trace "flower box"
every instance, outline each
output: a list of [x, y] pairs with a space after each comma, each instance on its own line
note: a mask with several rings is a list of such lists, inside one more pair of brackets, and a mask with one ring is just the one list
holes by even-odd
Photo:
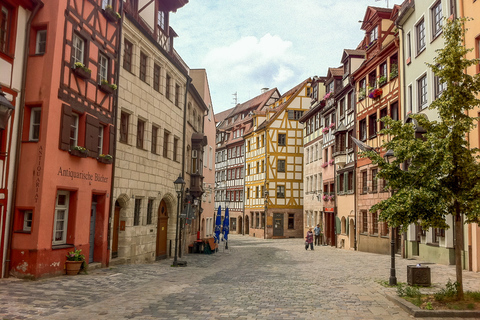
[[109, 84], [107, 83], [103, 83], [99, 85], [100, 90], [104, 92], [105, 93], [110, 94], [114, 94], [112, 93], [116, 90]]
[[86, 80], [90, 79], [91, 75], [91, 72], [88, 71], [89, 69], [82, 67], [75, 66], [71, 69], [73, 69], [73, 73], [78, 77], [82, 79]]
[[98, 162], [106, 164], [110, 164], [113, 163], [113, 157], [110, 155], [103, 155], [103, 154], [99, 156], [98, 155], [97, 160]]
[[383, 90], [381, 89], [374, 89], [374, 90], [370, 92], [369, 97], [370, 98], [374, 99], [378, 99], [382, 96], [383, 92]]
[[79, 158], [83, 158], [87, 157], [87, 150], [85, 148], [81, 147], [74, 147], [73, 149], [69, 150], [69, 153], [74, 156], [81, 157]]
[[115, 12], [111, 6], [107, 6], [104, 10], [104, 14], [107, 19], [108, 20], [112, 22], [117, 22], [120, 18], [120, 17], [119, 13]]
[[329, 160], [328, 164], [331, 165], [335, 164], [334, 163], [334, 159], [330, 159], [332, 160]]

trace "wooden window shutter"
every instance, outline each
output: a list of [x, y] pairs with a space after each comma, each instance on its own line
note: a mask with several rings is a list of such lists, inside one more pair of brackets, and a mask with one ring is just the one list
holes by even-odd
[[109, 145], [108, 154], [112, 155], [113, 157], [114, 151], [115, 133], [115, 129], [114, 126], [109, 126]]
[[68, 151], [70, 148], [70, 136], [71, 128], [73, 120], [72, 113], [72, 107], [68, 105], [64, 104], [62, 106], [62, 114], [61, 118], [60, 135], [59, 148], [62, 150]]
[[89, 155], [96, 157], [98, 156], [98, 148], [99, 126], [99, 120], [88, 114], [86, 116], [85, 139], [85, 148], [89, 151]]

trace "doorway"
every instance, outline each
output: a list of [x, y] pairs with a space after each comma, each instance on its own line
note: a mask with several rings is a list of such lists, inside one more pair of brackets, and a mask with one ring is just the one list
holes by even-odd
[[158, 210], [157, 234], [156, 245], [156, 260], [165, 259], [167, 256], [167, 242], [168, 220], [168, 212], [166, 202], [162, 199]]
[[283, 214], [281, 213], [274, 213], [274, 223], [273, 236], [278, 237], [282, 237], [284, 234], [284, 229]]
[[93, 194], [92, 199], [91, 210], [90, 225], [89, 246], [89, 263], [91, 263], [94, 261], [94, 257], [95, 237], [95, 227], [97, 211], [97, 196]]
[[121, 209], [120, 205], [117, 200], [115, 203], [114, 214], [113, 225], [112, 246], [112, 258], [117, 258], [118, 256], [118, 240], [119, 236], [120, 220], [120, 209]]

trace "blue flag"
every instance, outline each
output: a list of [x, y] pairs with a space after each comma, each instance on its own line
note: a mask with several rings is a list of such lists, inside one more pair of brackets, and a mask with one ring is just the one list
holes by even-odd
[[217, 243], [219, 243], [220, 232], [221, 226], [221, 206], [218, 207], [218, 209], [215, 224], [215, 232], [214, 236], [216, 244]]
[[224, 240], [228, 241], [229, 227], [229, 210], [227, 206], [225, 213], [225, 218], [223, 222], [223, 228]]

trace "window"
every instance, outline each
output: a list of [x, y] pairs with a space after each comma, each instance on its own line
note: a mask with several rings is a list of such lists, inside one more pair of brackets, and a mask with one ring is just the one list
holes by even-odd
[[153, 87], [155, 91], [160, 92], [160, 71], [161, 69], [159, 65], [158, 64], [154, 64], [154, 68], [153, 83]]
[[418, 80], [417, 79], [418, 96], [418, 100], [419, 110], [421, 110], [425, 108], [427, 103], [427, 76], [425, 75]]
[[439, 77], [436, 75], [434, 75], [435, 94], [435, 98], [438, 99], [441, 95], [447, 88], [447, 83], [445, 82], [441, 82]]
[[417, 54], [421, 53], [425, 48], [426, 44], [425, 33], [425, 23], [423, 19], [416, 25], [416, 29], [417, 43], [416, 41], [417, 47]]
[[152, 224], [153, 207], [154, 199], [148, 199], [147, 208], [147, 219], [146, 224], [148, 225]]
[[380, 65], [379, 77], [378, 82], [379, 86], [381, 86], [387, 83], [387, 62], [385, 62]]
[[376, 212], [372, 213], [372, 220], [373, 234], [377, 235], [378, 233], [378, 214], [379, 213]]
[[171, 77], [168, 73], [166, 76], [166, 89], [165, 94], [168, 100], [169, 98], [170, 100], [170, 91], [171, 81]]
[[291, 120], [299, 120], [303, 115], [303, 111], [288, 110], [288, 119]]
[[70, 148], [76, 147], [78, 144], [78, 133], [79, 117], [77, 114], [73, 113], [72, 116], [72, 121], [70, 131]]
[[[380, 112], [380, 120], [388, 115], [388, 111], [386, 106], [385, 108], [381, 109]], [[381, 120], [379, 124], [380, 126], [380, 130], [384, 129], [384, 122], [382, 121]]]
[[142, 199], [138, 198], [135, 199], [134, 214], [134, 220], [133, 225], [136, 226], [140, 225], [140, 221], [141, 205]]
[[285, 160], [278, 160], [277, 165], [277, 171], [280, 172], [285, 172]]
[[368, 186], [367, 175], [367, 171], [363, 171], [362, 173], [361, 171], [362, 181], [362, 188], [361, 192], [362, 194], [366, 194], [368, 191]]
[[139, 76], [142, 81], [146, 82], [147, 72], [147, 56], [144, 52], [140, 52], [140, 71]]
[[367, 211], [363, 211], [361, 212], [362, 220], [362, 233], [368, 233], [368, 220]]
[[369, 74], [368, 77], [368, 83], [369, 87], [374, 88], [376, 87], [376, 70], [375, 70]]
[[123, 66], [127, 71], [132, 72], [132, 64], [133, 48], [133, 44], [127, 40], [125, 38], [124, 43], [124, 51]]
[[376, 178], [377, 172], [378, 174], [378, 169], [372, 169], [372, 192], [376, 193], [378, 190], [378, 180]]
[[31, 231], [32, 223], [33, 210], [26, 210], [24, 211], [23, 212], [23, 224], [22, 231], [27, 231], [27, 232]]
[[286, 134], [278, 134], [278, 145], [281, 146], [286, 146]]
[[103, 150], [104, 134], [105, 127], [104, 126], [100, 124], [98, 128], [98, 140], [97, 145], [98, 155], [103, 154]]
[[390, 105], [390, 117], [394, 120], [398, 121], [399, 119], [398, 100]]
[[374, 41], [378, 38], [378, 27], [375, 27], [370, 33], [369, 43], [373, 42]]
[[72, 51], [72, 55], [73, 65], [77, 62], [84, 64], [84, 52], [85, 42], [81, 37], [74, 33], [73, 38]]
[[137, 148], [143, 149], [144, 141], [145, 122], [144, 120], [138, 119], [137, 124], [137, 140], [136, 144]]
[[363, 119], [359, 121], [359, 137], [361, 141], [365, 141], [367, 138], [367, 134], [366, 119]]
[[407, 33], [407, 60], [406, 62], [407, 64], [410, 63], [411, 55], [411, 33], [409, 33], [411, 32]]
[[285, 186], [277, 186], [277, 198], [285, 198]]
[[104, 9], [105, 10], [107, 6], [112, 6], [112, 0], [102, 0], [102, 9]]
[[442, 5], [441, 1], [439, 1], [431, 8], [432, 24], [432, 38], [435, 38], [441, 33], [442, 29]]
[[353, 139], [352, 141], [353, 134], [353, 130], [349, 130], [351, 131], [348, 131], [347, 136], [347, 149], [353, 149]]
[[340, 118], [343, 118], [344, 117], [345, 105], [345, 99], [341, 99], [343, 100], [340, 100], [339, 110], [339, 114]]
[[59, 190], [57, 193], [55, 207], [55, 214], [53, 228], [53, 238], [52, 245], [62, 244], [66, 244], [67, 227], [68, 223], [69, 203], [69, 198], [70, 194], [68, 191]]
[[40, 127], [41, 113], [41, 109], [40, 107], [36, 107], [31, 109], [30, 122], [29, 137], [29, 141], [38, 141], [39, 139]]
[[[36, 35], [36, 39], [35, 54], [40, 55], [45, 53], [46, 51], [46, 43], [47, 31], [45, 30], [38, 30]], [[1, 26], [0, 28], [1, 30]]]
[[157, 16], [157, 24], [161, 29], [165, 31], [165, 20], [166, 15], [165, 11], [159, 10]]
[[[177, 83], [175, 86], [175, 102], [174, 102], [177, 107], [179, 107], [180, 101], [180, 87]], [[197, 124], [200, 125], [200, 123]], [[199, 129], [197, 128], [196, 128], [197, 130]]]
[[163, 157], [168, 157], [168, 148], [169, 136], [169, 132], [165, 130], [164, 133], [163, 150]]
[[178, 161], [178, 145], [179, 139], [176, 137], [174, 137], [173, 152], [173, 159], [174, 161]]
[[408, 111], [411, 112], [412, 112], [413, 108], [413, 90], [412, 85], [409, 85], [408, 88]]
[[0, 3], [0, 8], [1, 12], [0, 19], [0, 52], [7, 54], [9, 54], [11, 50], [10, 46], [10, 42], [12, 41], [11, 37], [12, 17], [12, 12], [10, 8], [5, 6], [4, 4]]
[[107, 81], [108, 79], [108, 64], [109, 66], [108, 58], [102, 54], [99, 54], [99, 59], [98, 76], [98, 80], [101, 85], [102, 81]]
[[151, 147], [151, 151], [152, 153], [157, 154], [158, 135], [158, 127], [154, 126], [152, 126], [152, 132]]
[[129, 114], [125, 113], [126, 112], [121, 112], [120, 127], [120, 137], [119, 141], [124, 143], [128, 143], [128, 136], [129, 118]]
[[369, 138], [375, 137], [377, 132], [377, 117], [376, 113], [369, 116]]
[[348, 192], [352, 192], [354, 191], [354, 187], [353, 180], [354, 175], [353, 171], [349, 171], [348, 173], [347, 184], [347, 190]]
[[295, 218], [294, 220], [294, 214], [288, 214], [288, 229], [294, 229], [294, 224], [295, 226], [294, 222]]

